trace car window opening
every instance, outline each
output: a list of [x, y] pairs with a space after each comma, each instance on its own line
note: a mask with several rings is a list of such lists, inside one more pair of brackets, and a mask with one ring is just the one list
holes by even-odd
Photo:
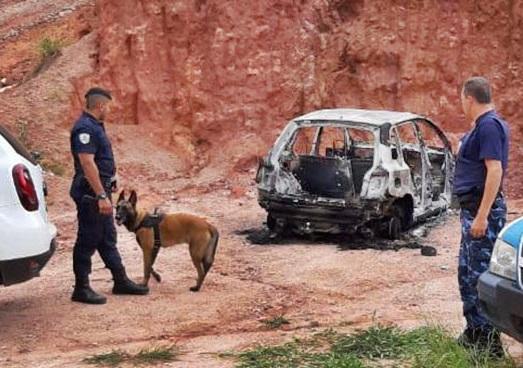
[[297, 130], [287, 149], [290, 154], [282, 156], [282, 167], [291, 172], [298, 181], [302, 190], [313, 195], [337, 198], [344, 198], [355, 193], [360, 193], [362, 188], [364, 175], [372, 168], [374, 159], [374, 131], [358, 127], [341, 127], [324, 125], [302, 127]]

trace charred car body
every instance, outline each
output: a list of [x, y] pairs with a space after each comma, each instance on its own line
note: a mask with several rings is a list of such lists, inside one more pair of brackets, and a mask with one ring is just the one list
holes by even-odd
[[394, 239], [415, 222], [442, 212], [450, 206], [454, 160], [449, 142], [441, 130], [428, 119], [411, 113], [350, 109], [333, 109], [316, 111], [294, 119], [285, 128], [266, 157], [260, 162], [256, 176], [259, 203], [268, 213], [267, 224], [270, 229], [278, 232], [286, 228], [302, 234], [317, 232], [337, 234], [359, 232], [370, 235], [378, 233]]

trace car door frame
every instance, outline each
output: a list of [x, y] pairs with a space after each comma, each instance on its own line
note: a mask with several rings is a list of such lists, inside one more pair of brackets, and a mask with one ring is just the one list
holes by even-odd
[[[424, 155], [428, 165], [430, 167], [431, 164], [429, 156], [427, 151], [427, 147], [423, 138], [421, 130], [418, 125], [418, 122], [426, 124], [436, 133], [441, 140], [444, 145], [445, 149], [445, 186], [442, 194], [443, 194], [448, 205], [450, 204], [452, 192], [452, 187], [454, 163], [452, 148], [450, 142], [441, 129], [435, 124], [431, 120], [424, 118], [420, 118], [415, 120], [415, 124], [419, 134], [419, 138], [423, 143], [423, 149], [425, 153]], [[431, 202], [439, 202], [438, 200], [434, 201]], [[432, 174], [431, 177], [432, 180]]]
[[426, 153], [419, 129], [416, 123], [417, 118], [399, 123], [394, 126], [395, 132], [398, 139], [399, 149], [399, 154], [403, 163], [410, 168], [412, 181], [414, 188], [417, 187], [412, 170], [406, 161], [403, 152], [404, 142], [402, 142], [401, 136], [399, 133], [399, 127], [409, 124], [413, 131], [416, 140], [416, 144], [420, 154], [421, 168], [421, 192], [419, 195], [417, 190], [413, 190], [414, 208], [414, 213], [415, 217], [422, 215], [425, 211], [432, 203], [432, 197], [429, 198], [429, 191], [426, 185], [432, 181], [432, 177], [428, 168], [429, 163], [427, 160]]

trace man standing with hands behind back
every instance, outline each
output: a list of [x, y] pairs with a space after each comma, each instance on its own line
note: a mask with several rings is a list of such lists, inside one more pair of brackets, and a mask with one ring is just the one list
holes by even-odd
[[71, 151], [73, 156], [75, 172], [71, 187], [70, 194], [76, 205], [78, 214], [78, 233], [73, 252], [73, 266], [75, 277], [75, 285], [72, 297], [73, 301], [91, 304], [106, 304], [106, 298], [92, 290], [89, 284], [89, 275], [91, 271], [91, 257], [97, 249], [106, 266], [111, 271], [114, 281], [113, 294], [127, 294], [142, 295], [148, 293], [148, 288], [137, 284], [128, 279], [119, 252], [116, 247], [117, 237], [113, 216], [111, 197], [111, 193], [116, 190], [116, 170], [112, 148], [103, 123], [107, 110], [108, 105], [112, 99], [110, 93], [100, 88], [92, 88], [85, 94], [86, 108], [75, 124], [71, 132]]
[[488, 81], [482, 77], [473, 77], [464, 82], [461, 94], [462, 107], [467, 120], [472, 123], [472, 129], [462, 138], [457, 158], [454, 179], [454, 192], [460, 201], [461, 240], [459, 256], [458, 279], [464, 314], [468, 325], [458, 340], [465, 346], [480, 348], [495, 356], [503, 356], [503, 351], [499, 334], [482, 313], [479, 302], [477, 286], [479, 276], [488, 269], [494, 244], [498, 234], [506, 222], [506, 203], [501, 189], [508, 164], [509, 140], [509, 129], [507, 124], [495, 111], [491, 96], [491, 89]]

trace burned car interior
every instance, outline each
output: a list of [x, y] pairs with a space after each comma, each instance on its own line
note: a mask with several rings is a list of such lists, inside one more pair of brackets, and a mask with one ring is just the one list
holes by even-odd
[[261, 162], [257, 175], [259, 204], [268, 211], [268, 225], [280, 224], [279, 228], [288, 227], [299, 233], [325, 232], [340, 233], [360, 231], [376, 233], [376, 226], [381, 229], [386, 228], [389, 237], [397, 238], [399, 232], [408, 228], [416, 221], [424, 219], [445, 210], [450, 205], [452, 173], [454, 162], [450, 144], [443, 132], [428, 119], [411, 113], [350, 109], [333, 109], [316, 111], [295, 119], [288, 124], [265, 159]]
[[391, 131], [392, 139], [397, 134], [399, 137], [403, 159], [410, 169], [413, 183], [418, 195], [423, 195], [423, 169], [424, 165], [427, 167], [425, 177], [425, 184], [427, 191], [426, 195], [436, 200], [444, 190], [447, 177], [445, 164], [446, 164], [447, 145], [438, 131], [426, 121], [422, 120], [418, 120], [401, 124]]
[[291, 154], [289, 163], [289, 156], [282, 161], [284, 167], [288, 167], [301, 186], [302, 190], [310, 194], [335, 198], [344, 198], [348, 195], [361, 192], [364, 174], [373, 166], [374, 149], [373, 144], [373, 132], [363, 129], [321, 125], [317, 126], [300, 128], [295, 132], [295, 136], [289, 143], [287, 149]]

